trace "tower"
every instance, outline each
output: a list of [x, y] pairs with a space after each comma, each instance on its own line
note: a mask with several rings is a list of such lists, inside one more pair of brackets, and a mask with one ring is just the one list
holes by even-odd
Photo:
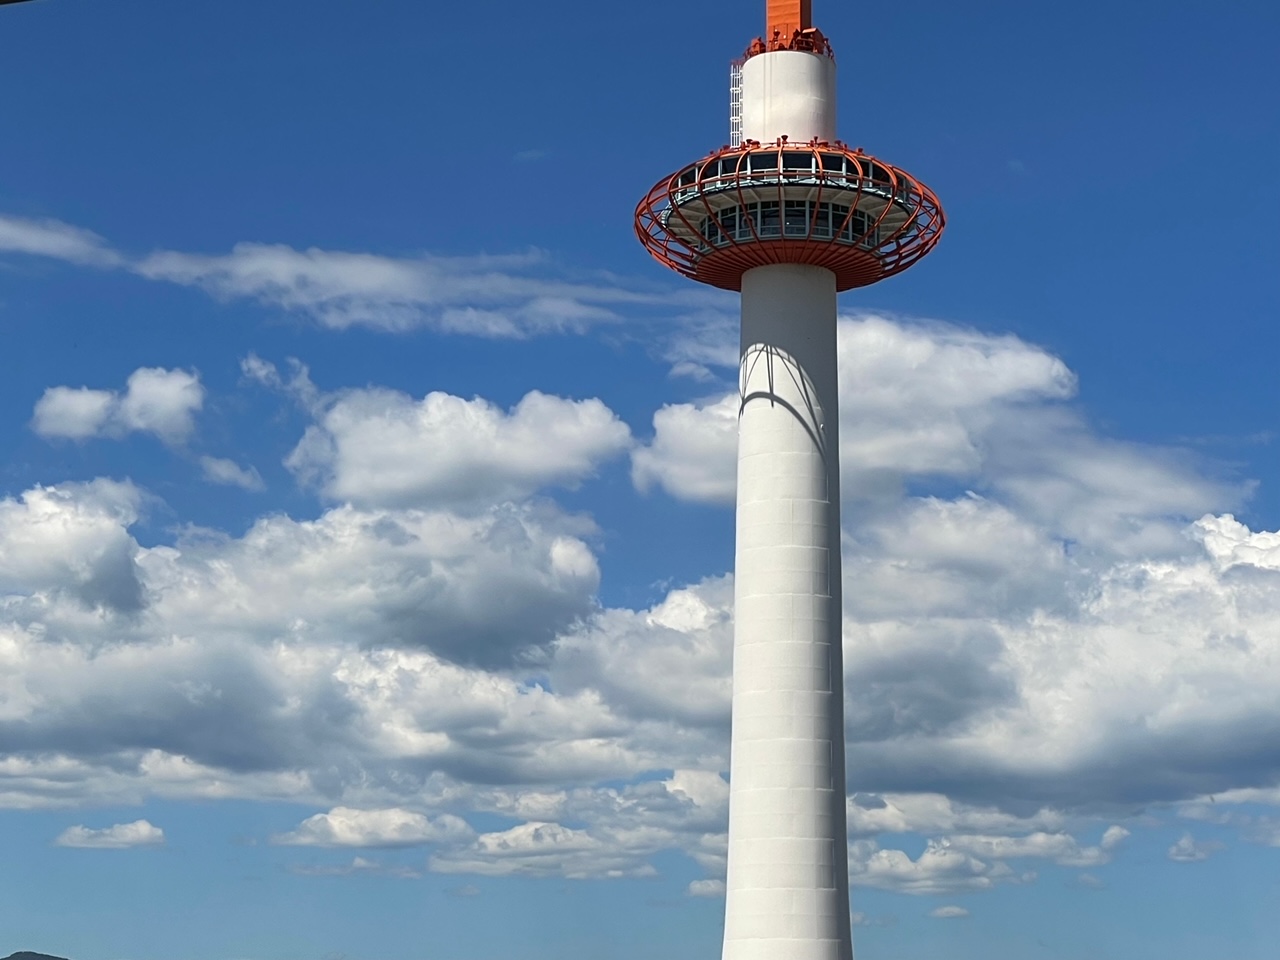
[[636, 234], [655, 258], [685, 277], [741, 293], [740, 391], [728, 864], [723, 960], [851, 960], [843, 710], [836, 294], [899, 273], [931, 250], [943, 232], [944, 216], [936, 195], [907, 173], [836, 139], [835, 61], [827, 39], [811, 22], [811, 0], [767, 0], [767, 29], [734, 68], [732, 143], [658, 181], [636, 209]]

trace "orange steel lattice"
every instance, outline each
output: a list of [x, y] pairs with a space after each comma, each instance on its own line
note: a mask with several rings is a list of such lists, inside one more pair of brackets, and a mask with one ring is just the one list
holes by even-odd
[[653, 258], [689, 278], [725, 289], [740, 290], [742, 274], [756, 266], [784, 263], [813, 264], [835, 272], [838, 291], [868, 285], [904, 270], [935, 247], [946, 223], [937, 195], [904, 171], [837, 142], [788, 143], [785, 138], [770, 145], [748, 140], [740, 147], [723, 148], [659, 181], [636, 207], [635, 231]]

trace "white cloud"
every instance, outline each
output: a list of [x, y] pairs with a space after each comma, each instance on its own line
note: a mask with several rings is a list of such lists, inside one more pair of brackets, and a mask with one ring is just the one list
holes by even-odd
[[110, 827], [99, 829], [91, 829], [81, 825], [69, 827], [53, 841], [56, 846], [92, 849], [124, 849], [133, 847], [162, 845], [165, 841], [164, 831], [145, 820], [141, 819], [131, 823], [114, 825]]
[[[847, 505], [859, 512], [883, 510], [900, 499], [904, 480], [942, 479], [967, 483], [998, 495], [1027, 519], [1051, 527], [1058, 537], [1098, 544], [1131, 555], [1177, 547], [1179, 517], [1188, 519], [1239, 500], [1241, 490], [1202, 477], [1184, 454], [1100, 439], [1065, 401], [1075, 396], [1076, 378], [1060, 359], [1013, 337], [995, 337], [942, 325], [905, 324], [867, 315], [839, 323], [842, 489]], [[674, 496], [697, 501], [730, 502], [736, 468], [726, 417], [736, 393], [717, 400], [666, 406], [655, 415], [655, 440], [635, 452], [637, 483], [645, 489], [660, 482]], [[678, 478], [668, 488], [661, 474]]]
[[1067, 834], [1038, 832], [1023, 836], [954, 835], [942, 841], [947, 848], [990, 860], [1005, 860], [1023, 858], [1047, 858], [1063, 866], [1092, 867], [1109, 863], [1118, 847], [1130, 832], [1116, 824], [1107, 829], [1098, 845], [1082, 847], [1075, 838]]
[[[429, 862], [433, 872], [536, 876], [597, 877], [650, 876], [656, 871], [649, 859], [661, 850], [677, 849], [685, 851], [712, 876], [689, 887], [691, 895], [719, 895], [710, 891], [723, 886], [725, 839], [723, 831], [728, 797], [728, 784], [717, 774], [693, 770], [677, 770], [668, 780], [648, 780], [622, 788], [586, 787], [551, 793], [502, 790], [488, 798], [487, 807], [501, 814], [536, 817], [505, 830], [481, 835], [472, 844], [438, 849]], [[578, 822], [582, 827], [568, 828], [562, 821]]]
[[[502, 460], [488, 494], [461, 501], [439, 477], [389, 487], [310, 519], [266, 515], [241, 536], [186, 529], [171, 543], [143, 547], [130, 533], [145, 497], [128, 483], [39, 487], [0, 502], [0, 806], [38, 807], [162, 796], [287, 798], [319, 810], [406, 811], [428, 819], [485, 812], [505, 819], [481, 836], [436, 843], [433, 870], [549, 876], [637, 876], [652, 870], [655, 853], [681, 849], [714, 881], [723, 875], [732, 578], [715, 576], [673, 589], [646, 609], [602, 609], [590, 523], [520, 499], [545, 485], [578, 483], [599, 461], [592, 440], [568, 475]], [[1280, 641], [1275, 534], [1251, 531], [1224, 511], [1240, 490], [1204, 478], [1194, 463], [1165, 451], [1100, 441], [1064, 402], [1072, 380], [1050, 356], [1013, 341], [883, 323], [863, 325], [866, 352], [898, 344], [920, 358], [894, 375], [939, 380], [940, 405], [917, 423], [876, 419], [873, 395], [851, 440], [882, 451], [846, 504], [848, 712], [855, 884], [941, 895], [1029, 880], [1018, 859], [1093, 865], [1115, 855], [1122, 832], [1084, 843], [1099, 811], [1226, 798], [1275, 803]], [[561, 400], [551, 416], [528, 419], [530, 444], [555, 447], [583, 409]], [[296, 371], [286, 384], [323, 429], [333, 402]], [[448, 416], [490, 418], [500, 436], [518, 413], [451, 397]], [[915, 860], [879, 835], [919, 831], [932, 841]], [[930, 436], [939, 422], [937, 447], [921, 452], [892, 434]], [[1260, 841], [1280, 833], [1260, 817], [1238, 826]], [[425, 402], [395, 393], [396, 410], [417, 418]], [[260, 362], [245, 372], [271, 383], [273, 372]], [[437, 503], [395, 501], [406, 488]], [[992, 383], [965, 395], [964, 383], [989, 376]], [[485, 455], [462, 452], [473, 470]]]
[[205, 479], [212, 483], [221, 485], [234, 486], [251, 491], [262, 491], [266, 486], [255, 467], [242, 467], [230, 459], [202, 456], [199, 461]]
[[1190, 833], [1184, 833], [1181, 838], [1168, 849], [1167, 855], [1170, 860], [1177, 862], [1199, 862], [1207, 859], [1215, 852], [1221, 848], [1221, 844], [1213, 842], [1196, 841]]
[[429, 254], [400, 256], [245, 242], [220, 255], [161, 250], [139, 258], [116, 250], [95, 233], [62, 222], [0, 215], [0, 252], [52, 258], [77, 265], [124, 270], [144, 278], [199, 289], [221, 300], [249, 300], [271, 308], [299, 313], [333, 330], [361, 326], [394, 333], [420, 328], [491, 338], [518, 338], [557, 333], [578, 333], [597, 326], [622, 322], [621, 307], [627, 308], [626, 321], [636, 323], [638, 313], [649, 311], [665, 320], [674, 304], [699, 310], [728, 299], [720, 291], [627, 289], [614, 275], [576, 276], [538, 251], [509, 255], [441, 256]]
[[250, 299], [270, 306], [306, 313], [324, 326], [340, 329], [362, 325], [395, 332], [425, 326], [442, 331], [498, 338], [522, 337], [544, 333], [573, 332], [619, 319], [613, 307], [653, 300], [606, 283], [592, 284], [544, 278], [548, 266], [540, 255], [449, 257], [432, 256], [400, 257], [315, 249], [299, 250], [283, 245], [239, 243], [226, 255], [203, 255], [169, 251], [155, 253], [130, 266], [143, 277], [199, 288], [221, 299]]
[[559, 638], [550, 670], [556, 689], [566, 692], [599, 691], [616, 710], [636, 719], [678, 719], [684, 726], [726, 728], [730, 699], [731, 618], [733, 594], [731, 577], [720, 577], [670, 591], [660, 603], [645, 611], [607, 610]]
[[470, 873], [495, 876], [563, 876], [573, 879], [649, 876], [657, 873], [652, 866], [592, 835], [587, 831], [568, 828], [556, 823], [531, 822], [518, 825], [504, 831], [482, 834], [469, 848], [433, 856], [430, 861], [431, 870], [443, 873]]
[[98, 480], [85, 484], [66, 483], [55, 487], [37, 487], [25, 492], [20, 499], [0, 498], [0, 595], [9, 594], [4, 606], [9, 617], [20, 616], [23, 603], [30, 608], [26, 614], [41, 622], [58, 597], [69, 598], [79, 607], [127, 612], [139, 610], [145, 601], [138, 561], [139, 548], [126, 529], [139, 519], [144, 497], [132, 484]]
[[671, 364], [670, 375], [674, 377], [685, 377], [704, 382], [722, 379], [715, 371], [725, 372], [738, 366], [739, 320], [737, 304], [728, 298], [723, 298], [724, 309], [715, 309], [708, 306], [680, 317], [675, 330], [662, 344], [661, 357]]
[[936, 908], [929, 913], [929, 917], [944, 919], [951, 919], [964, 918], [970, 915], [968, 910], [962, 907], [954, 905], [949, 905]]
[[86, 388], [53, 387], [46, 390], [36, 405], [31, 426], [39, 434], [47, 438], [57, 437], [78, 440], [90, 439], [104, 432], [118, 407], [118, 397], [113, 392]]
[[624, 452], [630, 444], [630, 429], [598, 399], [572, 401], [532, 391], [507, 412], [480, 398], [469, 400], [436, 391], [419, 401], [393, 390], [349, 390], [330, 399], [287, 461], [287, 465], [305, 479], [318, 484], [328, 497], [367, 505], [472, 504], [523, 498], [546, 486], [575, 487], [608, 460]]
[[654, 438], [650, 444], [639, 447], [632, 453], [632, 479], [638, 490], [645, 493], [658, 486], [679, 499], [697, 502], [732, 504], [735, 493], [735, 485], [738, 413], [738, 399], [735, 393], [716, 400], [693, 404], [666, 405], [653, 416]]
[[335, 865], [324, 864], [294, 865], [289, 866], [290, 872], [300, 876], [327, 877], [350, 876], [386, 876], [404, 879], [416, 879], [421, 877], [421, 873], [404, 865], [389, 865], [367, 858], [356, 856], [350, 863]]
[[720, 898], [725, 896], [726, 889], [724, 881], [717, 879], [703, 879], [690, 882], [687, 888], [687, 895], [695, 897]]
[[0, 214], [0, 253], [13, 253], [49, 257], [85, 266], [112, 267], [120, 265], [121, 257], [111, 250], [103, 239], [90, 231], [50, 219], [29, 219]]
[[[1089, 791], [1106, 784], [1107, 799], [1123, 803], [1187, 795], [1176, 770], [1196, 769], [1198, 786], [1218, 790], [1243, 776], [1262, 786], [1280, 776], [1273, 762], [1251, 763], [1244, 755], [1264, 757], [1262, 728], [1280, 725], [1280, 716], [1263, 704], [1280, 640], [1267, 618], [1273, 535], [1252, 533], [1221, 511], [1242, 498], [1247, 486], [1214, 480], [1184, 453], [1100, 439], [1070, 405], [1075, 379], [1059, 359], [1016, 339], [866, 317], [841, 323], [843, 486], [846, 499], [845, 592], [849, 677], [850, 766], [861, 783], [906, 796], [947, 782], [952, 802], [1064, 809], [1090, 803]], [[725, 418], [706, 403], [663, 408], [655, 418], [655, 439], [634, 454], [636, 464], [661, 463], [661, 469], [636, 469], [639, 485], [692, 475], [697, 485], [673, 480], [664, 486], [685, 498], [728, 500], [734, 468]], [[969, 485], [976, 493], [905, 496], [907, 480], [917, 487]], [[1242, 700], [1222, 695], [1226, 688], [1251, 692]]]
[[85, 388], [57, 387], [48, 388], [36, 404], [31, 424], [33, 430], [42, 437], [83, 440], [95, 437], [120, 437], [133, 432], [151, 433], [172, 446], [188, 439], [194, 429], [194, 416], [204, 405], [204, 389], [197, 376], [187, 371], [156, 368], [139, 368], [130, 375], [123, 393]]
[[986, 862], [942, 842], [930, 840], [918, 858], [913, 860], [903, 851], [895, 849], [882, 849], [873, 841], [856, 841], [850, 844], [850, 882], [855, 886], [867, 886], [915, 895], [931, 895], [990, 889], [1000, 883], [1018, 882], [1020, 877], [1004, 862]]
[[988, 806], [977, 806], [960, 803], [941, 794], [920, 792], [909, 794], [851, 794], [847, 806], [847, 820], [850, 837], [870, 837], [884, 833], [915, 833], [935, 835], [977, 831], [1007, 835], [1061, 829], [1066, 819], [1062, 812], [1044, 807], [1030, 814], [1017, 815]]
[[362, 810], [345, 807], [337, 807], [326, 813], [317, 814], [307, 818], [293, 831], [272, 837], [272, 843], [280, 845], [330, 847], [399, 847], [470, 839], [475, 833], [461, 818], [445, 814], [433, 819], [421, 813], [397, 808], [374, 810]]

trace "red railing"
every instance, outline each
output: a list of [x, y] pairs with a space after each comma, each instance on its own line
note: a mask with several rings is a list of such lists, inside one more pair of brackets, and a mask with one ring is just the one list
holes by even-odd
[[[838, 142], [793, 143], [783, 139], [768, 145], [748, 140], [740, 147], [725, 147], [657, 182], [636, 208], [635, 233], [655, 259], [687, 277], [725, 289], [740, 289], [742, 274], [756, 266], [781, 263], [804, 263], [826, 267], [836, 274], [838, 291], [866, 285], [905, 270], [935, 247], [945, 226], [945, 215], [934, 192], [902, 170]], [[775, 188], [780, 222], [778, 235], [764, 235], [751, 217], [746, 217], [747, 232], [741, 229], [742, 213]], [[804, 187], [809, 221], [804, 235], [788, 235], [785, 204], [796, 187]], [[720, 219], [727, 209], [723, 202], [714, 206], [711, 199], [728, 194], [736, 196], [734, 230], [726, 230]], [[848, 209], [839, 227], [829, 220], [832, 201]], [[819, 227], [825, 193], [827, 223]], [[800, 158], [810, 156], [807, 167]]]

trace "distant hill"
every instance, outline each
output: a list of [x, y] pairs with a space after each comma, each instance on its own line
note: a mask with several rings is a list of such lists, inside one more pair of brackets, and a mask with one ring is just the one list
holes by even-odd
[[66, 958], [55, 957], [50, 955], [43, 954], [26, 951], [20, 951], [3, 960], [66, 960]]

